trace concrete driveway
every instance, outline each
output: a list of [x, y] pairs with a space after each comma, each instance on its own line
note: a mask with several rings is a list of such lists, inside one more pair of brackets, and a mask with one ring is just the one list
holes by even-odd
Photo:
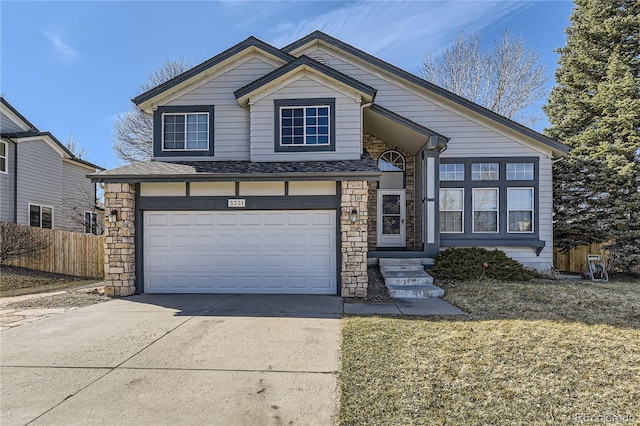
[[146, 295], [141, 295], [82, 308], [0, 332], [0, 424], [58, 424], [145, 425], [174, 424], [197, 425], [334, 425], [337, 411], [337, 373], [340, 367], [340, 319], [343, 309], [342, 298], [326, 296]]

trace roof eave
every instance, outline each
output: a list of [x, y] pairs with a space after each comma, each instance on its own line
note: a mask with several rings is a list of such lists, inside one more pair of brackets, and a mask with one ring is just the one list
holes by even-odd
[[571, 148], [519, 123], [498, 114], [467, 99], [461, 97], [447, 90], [376, 57], [326, 34], [320, 31], [316, 31], [280, 49], [288, 53], [317, 42], [323, 42], [330, 46], [344, 51], [356, 57], [427, 90], [480, 114], [524, 135], [552, 148], [555, 154], [564, 155], [571, 151]]
[[280, 173], [236, 173], [232, 174], [212, 173], [172, 174], [144, 174], [100, 175], [99, 173], [87, 175], [94, 182], [126, 182], [133, 183], [156, 182], [175, 182], [198, 181], [224, 181], [235, 180], [240, 181], [263, 180], [285, 180], [295, 178], [302, 178], [308, 180], [352, 180], [361, 179], [378, 181], [381, 173], [378, 171], [364, 172], [302, 172]]

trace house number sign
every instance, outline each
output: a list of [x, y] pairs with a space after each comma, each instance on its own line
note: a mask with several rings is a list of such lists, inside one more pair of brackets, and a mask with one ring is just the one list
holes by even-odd
[[238, 208], [245, 207], [245, 199], [228, 199], [228, 207], [233, 208]]

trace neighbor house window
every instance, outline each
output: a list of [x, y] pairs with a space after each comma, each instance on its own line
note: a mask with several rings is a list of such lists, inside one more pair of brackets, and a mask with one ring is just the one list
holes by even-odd
[[534, 180], [534, 167], [533, 163], [506, 163], [506, 180]]
[[280, 108], [281, 124], [281, 137], [280, 144], [284, 146], [326, 145], [330, 145], [330, 106], [324, 106], [300, 107], [291, 107], [289, 106]]
[[7, 173], [7, 164], [8, 146], [6, 142], [1, 142], [0, 140], [0, 172], [5, 173]]
[[523, 233], [529, 233], [533, 232], [534, 208], [534, 188], [507, 188], [507, 205], [508, 227], [508, 232]]
[[471, 165], [471, 178], [475, 181], [479, 180], [488, 181], [492, 181], [499, 180], [499, 163], [475, 163]]
[[474, 188], [472, 193], [473, 215], [473, 232], [498, 232], [498, 196], [499, 190], [496, 188]]
[[168, 151], [207, 151], [209, 148], [209, 113], [165, 113], [163, 116], [163, 150]]
[[29, 226], [51, 229], [53, 228], [53, 207], [39, 205], [33, 204], [29, 204]]
[[445, 189], [440, 189], [439, 198], [440, 211], [439, 218], [439, 228], [440, 232], [453, 233], [462, 233], [464, 229], [463, 222], [464, 200], [464, 189], [452, 188]]
[[94, 212], [85, 212], [84, 223], [84, 232], [86, 233], [97, 234], [97, 214]]
[[465, 176], [464, 169], [464, 164], [440, 164], [439, 171], [439, 177], [440, 181], [464, 181]]

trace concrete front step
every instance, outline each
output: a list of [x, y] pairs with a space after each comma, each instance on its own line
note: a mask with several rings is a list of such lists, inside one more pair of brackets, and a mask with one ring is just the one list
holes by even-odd
[[381, 271], [387, 285], [406, 285], [413, 284], [420, 285], [433, 284], [433, 278], [428, 274], [422, 270], [418, 271]]
[[428, 284], [424, 285], [387, 285], [389, 293], [392, 298], [440, 298], [444, 296], [444, 290], [432, 284]]
[[386, 266], [381, 266], [379, 270], [383, 273], [387, 271], [424, 271], [424, 266], [422, 265], [390, 265]]
[[379, 258], [379, 266], [383, 266], [408, 265], [422, 265], [422, 258]]

